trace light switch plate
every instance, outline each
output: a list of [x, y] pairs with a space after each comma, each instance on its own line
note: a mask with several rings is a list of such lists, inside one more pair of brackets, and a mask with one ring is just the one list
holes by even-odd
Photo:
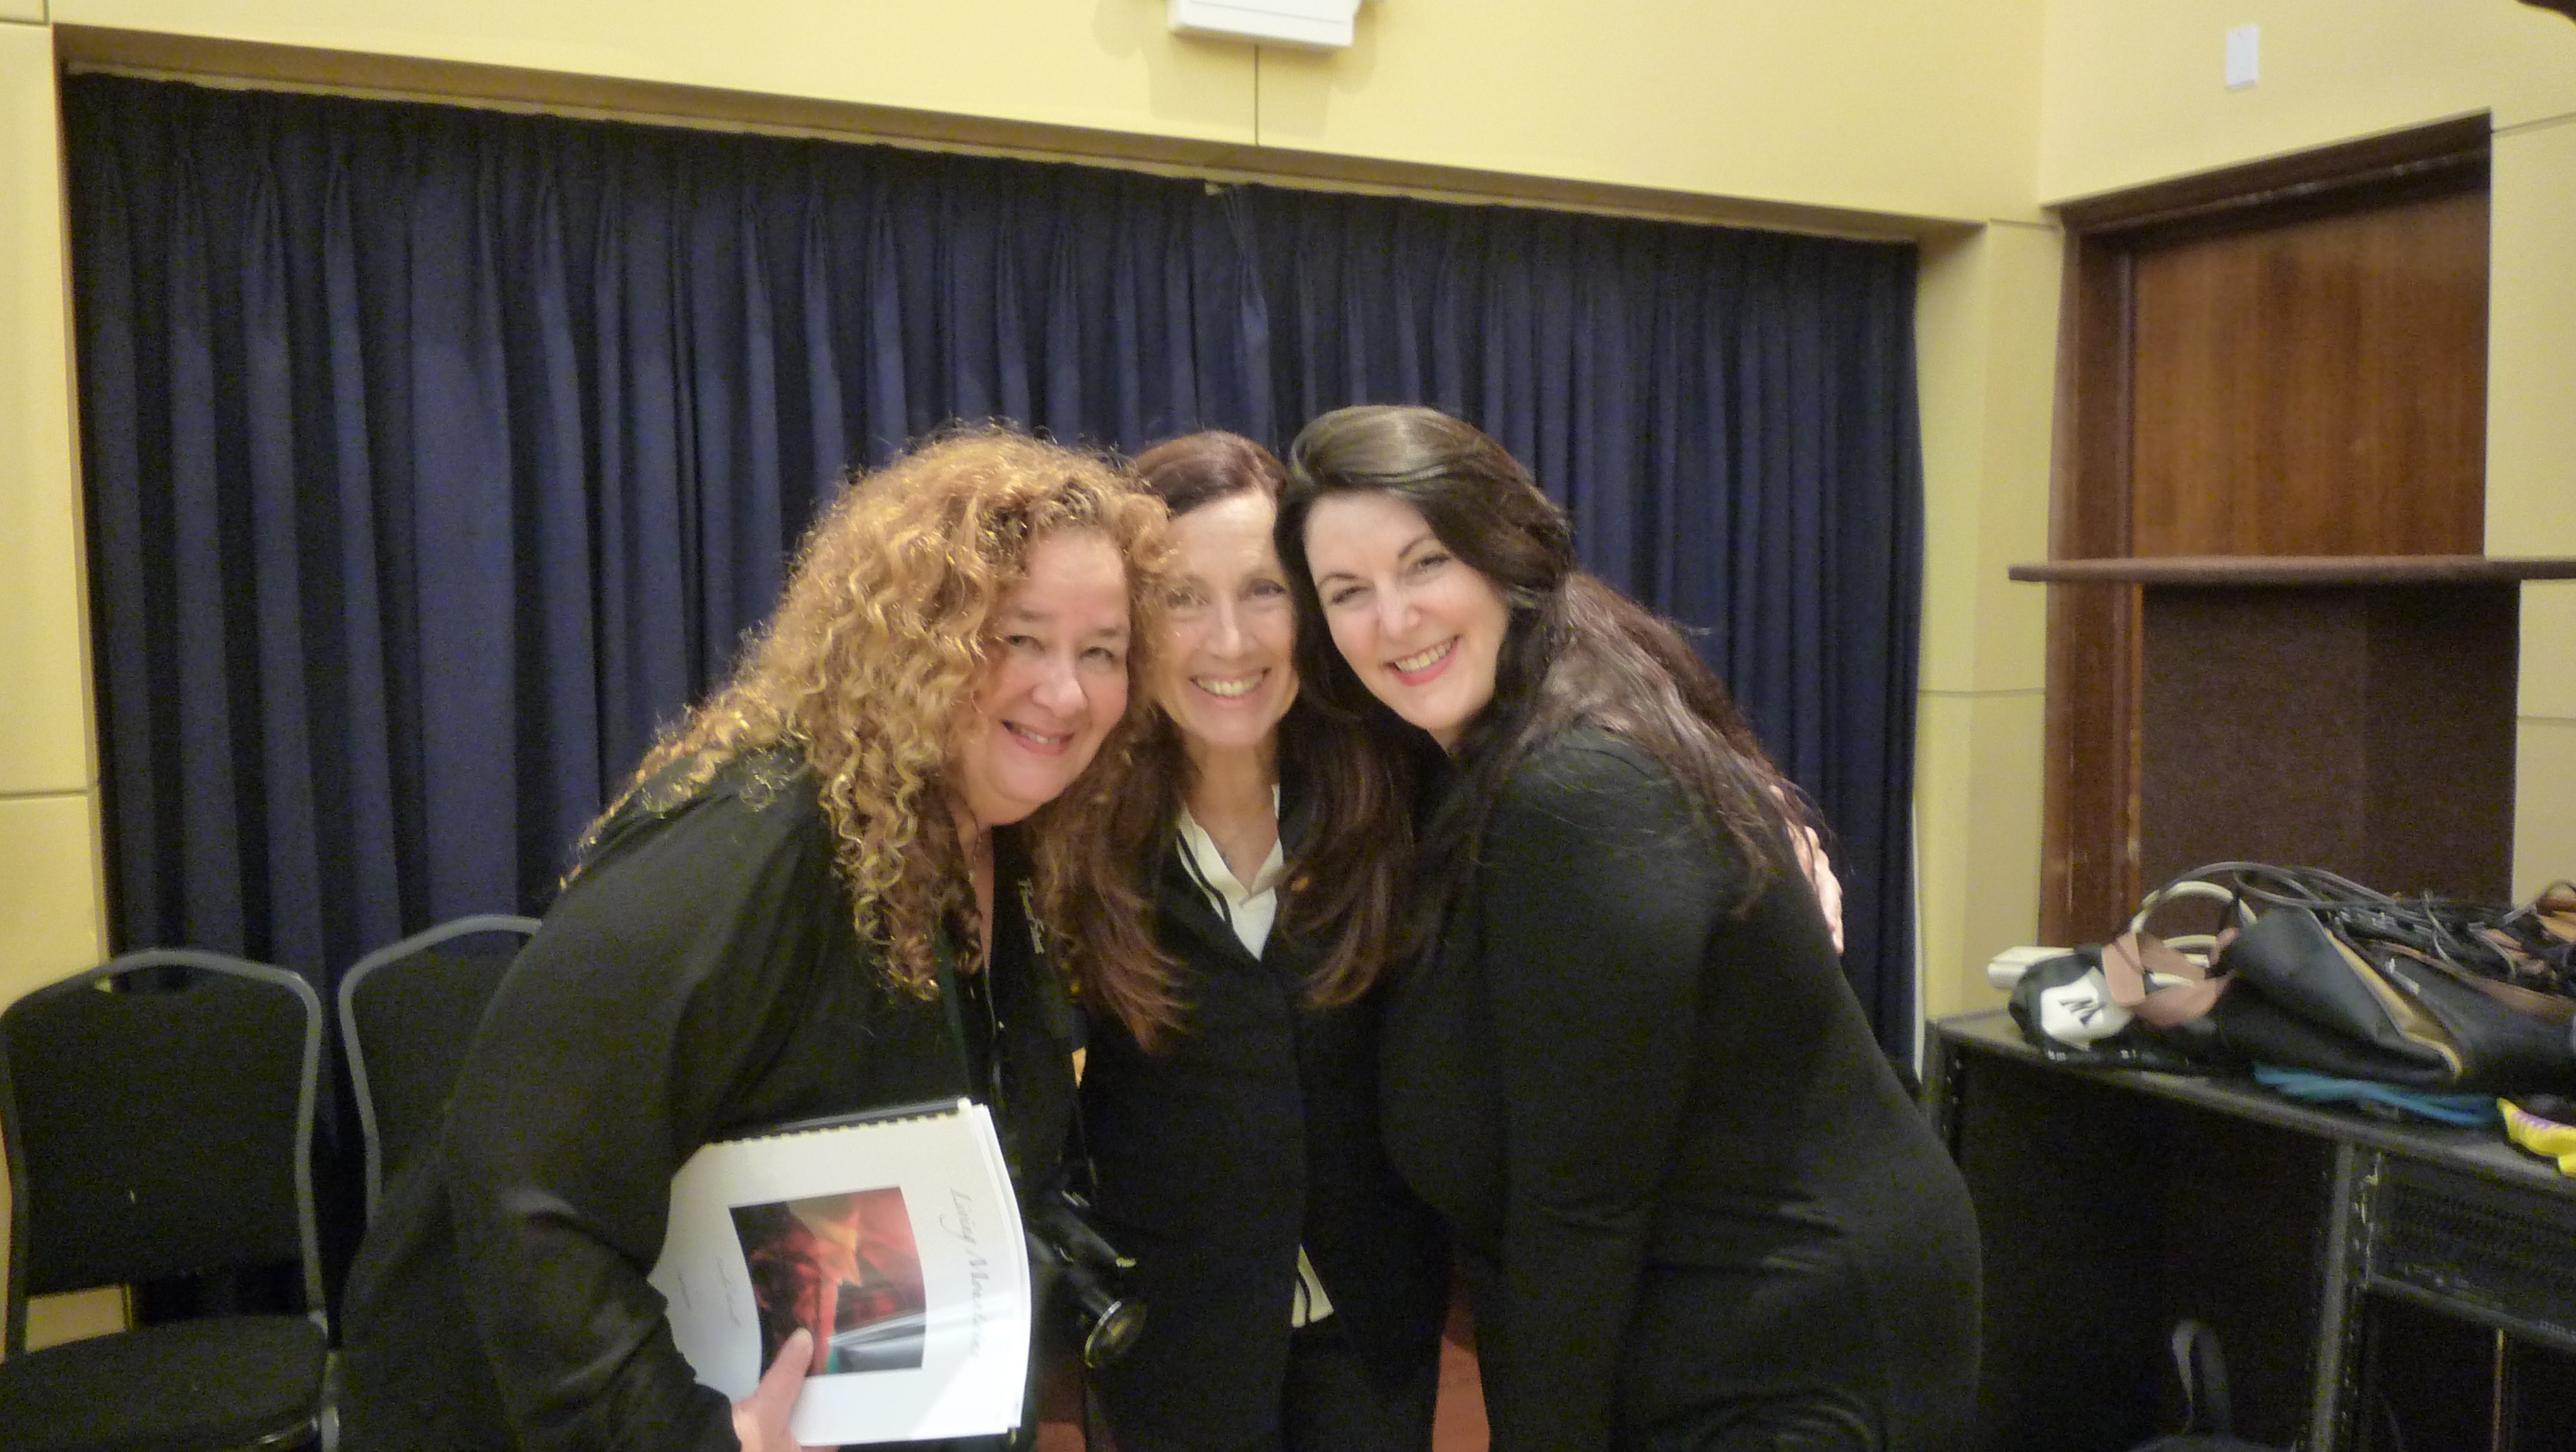
[[2259, 55], [2260, 27], [2250, 24], [2230, 29], [2225, 36], [2225, 87], [2232, 90], [2254, 86], [2259, 80], [2260, 64]]

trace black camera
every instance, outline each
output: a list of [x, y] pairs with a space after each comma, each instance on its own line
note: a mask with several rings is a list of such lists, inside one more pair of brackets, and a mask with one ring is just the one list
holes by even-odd
[[1071, 1337], [1085, 1366], [1097, 1368], [1113, 1364], [1131, 1348], [1145, 1323], [1146, 1307], [1124, 1295], [1121, 1282], [1135, 1262], [1114, 1249], [1091, 1223], [1092, 1205], [1076, 1192], [1065, 1188], [1042, 1200], [1027, 1217], [1025, 1229], [1034, 1279], [1041, 1288], [1040, 1311]]

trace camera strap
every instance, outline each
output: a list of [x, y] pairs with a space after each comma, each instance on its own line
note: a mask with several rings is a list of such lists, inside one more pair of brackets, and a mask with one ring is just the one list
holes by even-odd
[[939, 993], [951, 1043], [971, 1095], [987, 1104], [998, 1117], [1006, 1112], [1000, 1082], [1000, 1043], [988, 984], [977, 985], [982, 991], [974, 993], [983, 1032], [980, 1055], [968, 1032], [965, 976], [958, 973], [952, 937], [944, 927], [934, 940], [934, 956]]

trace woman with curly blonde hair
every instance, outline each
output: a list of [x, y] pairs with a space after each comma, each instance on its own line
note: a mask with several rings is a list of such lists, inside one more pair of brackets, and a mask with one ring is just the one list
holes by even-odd
[[[434, 1146], [391, 1185], [354, 1270], [347, 1301], [345, 1437], [350, 1448], [789, 1448], [785, 1415], [819, 1348], [791, 1339], [755, 1395], [735, 1404], [699, 1384], [671, 1340], [647, 1273], [663, 1240], [669, 1177], [698, 1146], [793, 1121], [970, 1093], [993, 1104], [1023, 1194], [1052, 1185], [1070, 1119], [1070, 1012], [1027, 916], [1068, 892], [1063, 870], [1031, 861], [1015, 827], [1059, 799], [1097, 757], [1128, 750], [1130, 689], [1162, 598], [1163, 509], [1106, 461], [992, 428], [947, 436], [851, 486], [811, 530], [780, 604], [728, 682], [664, 737], [582, 843], [577, 867], [487, 1013]], [[1096, 812], [1101, 803], [1067, 800], [1053, 814]]]

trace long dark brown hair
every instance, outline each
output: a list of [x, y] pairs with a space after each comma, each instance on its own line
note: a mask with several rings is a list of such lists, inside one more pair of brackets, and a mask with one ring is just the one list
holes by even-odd
[[1475, 867], [1477, 845], [1509, 773], [1534, 750], [1574, 726], [1595, 727], [1636, 745], [1673, 777], [1706, 828], [1732, 839], [1746, 865], [1732, 909], [1747, 907], [1776, 872], [1796, 870], [1787, 828], [1805, 821], [1804, 799], [1771, 762], [1724, 688], [1676, 627], [1575, 567], [1570, 526], [1517, 459], [1471, 424], [1425, 407], [1361, 406], [1332, 411], [1311, 421], [1291, 445], [1277, 535], [1299, 614], [1299, 662], [1305, 689], [1324, 707], [1368, 722], [1379, 739], [1424, 738], [1374, 699], [1331, 642], [1304, 548], [1304, 524], [1316, 501], [1340, 493], [1380, 493], [1417, 509], [1442, 545], [1495, 586], [1508, 610], [1491, 703], [1465, 727], [1450, 753], [1459, 775], [1421, 829], [1418, 911], [1410, 915], [1400, 952], [1425, 948], [1441, 912]]
[[[1370, 748], [1361, 724], [1349, 715], [1322, 709], [1302, 690], [1279, 726], [1279, 767], [1296, 800], [1290, 815], [1311, 825], [1288, 849], [1282, 892], [1282, 926], [1319, 949], [1303, 995], [1314, 1006], [1342, 1005], [1365, 995], [1387, 963], [1410, 854], [1409, 786], [1400, 763]], [[1177, 725], [1159, 707], [1147, 713], [1133, 752], [1096, 787], [1106, 802], [1103, 837], [1089, 853], [1090, 892], [1074, 895], [1065, 935], [1084, 944], [1085, 994], [1118, 1016], [1140, 1043], [1150, 1047], [1165, 1033], [1185, 1026], [1173, 989], [1177, 965], [1137, 928], [1154, 879], [1177, 842], [1175, 824], [1193, 781], [1193, 768]], [[1174, 517], [1247, 492], [1279, 499], [1286, 473], [1272, 453], [1240, 435], [1210, 430], [1169, 440], [1138, 455], [1133, 468]]]

